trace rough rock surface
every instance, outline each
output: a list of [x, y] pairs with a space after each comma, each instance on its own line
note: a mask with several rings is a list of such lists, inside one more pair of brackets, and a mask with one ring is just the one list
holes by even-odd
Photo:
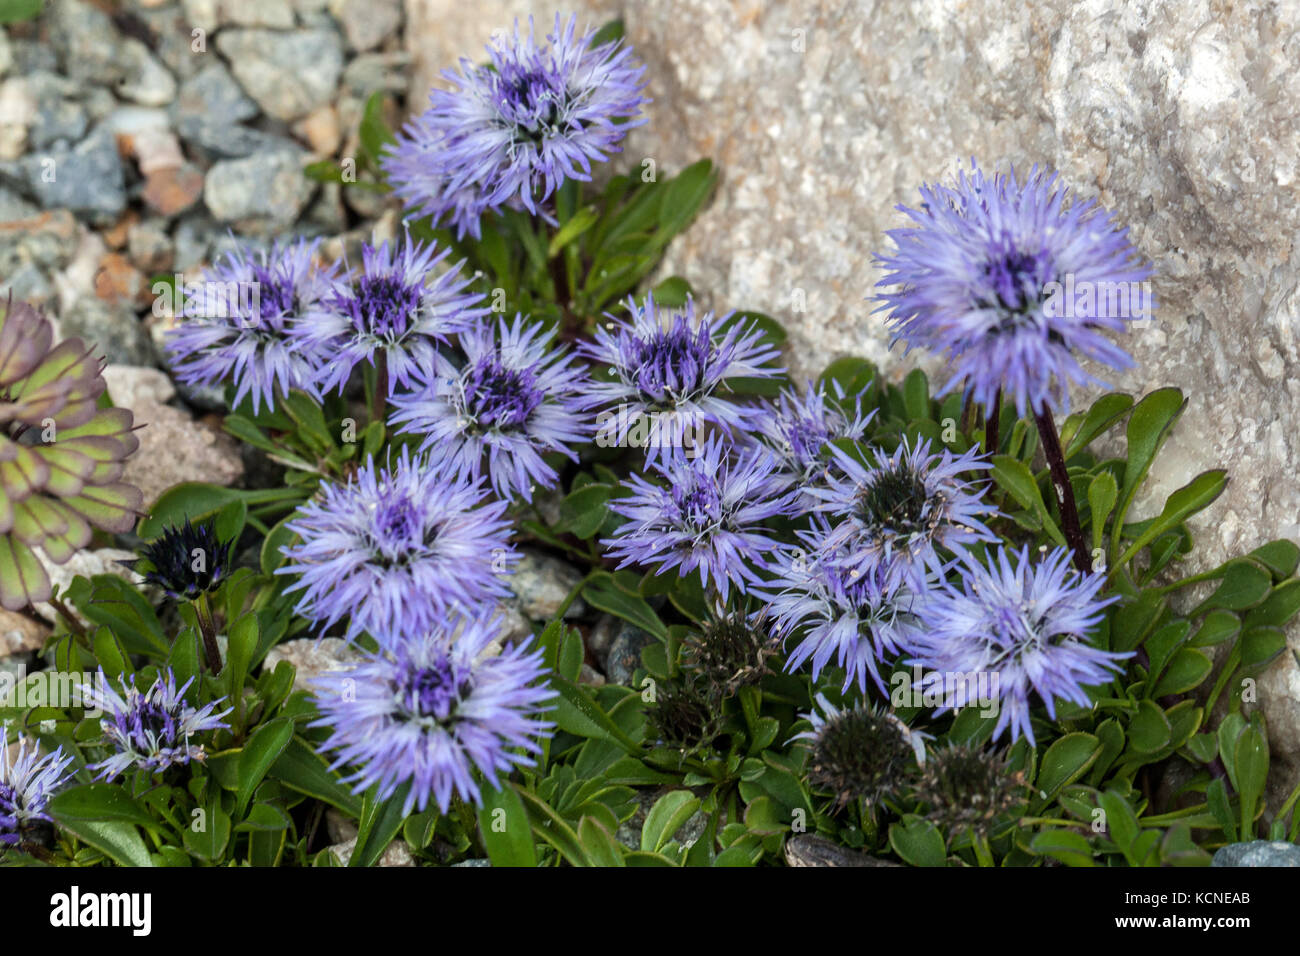
[[[915, 203], [918, 184], [949, 176], [966, 158], [1054, 166], [1077, 191], [1109, 207], [1156, 266], [1157, 321], [1127, 341], [1138, 367], [1108, 380], [1129, 392], [1176, 384], [1191, 400], [1136, 517], [1148, 517], [1178, 487], [1204, 468], [1226, 465], [1233, 476], [1225, 495], [1200, 520], [1196, 570], [1280, 536], [1300, 538], [1300, 333], [1300, 124], [1300, 9], [1293, 3], [1154, 0], [1123, 4], [1061, 0], [913, 0], [890, 3], [837, 0], [686, 0], [670, 4], [625, 5], [589, 0], [567, 6], [595, 25], [622, 13], [629, 41], [648, 66], [649, 124], [631, 135], [619, 166], [634, 169], [647, 157], [668, 174], [705, 155], [721, 166], [722, 183], [711, 205], [671, 250], [663, 274], [681, 274], [715, 308], [755, 308], [777, 317], [790, 332], [789, 364], [799, 373], [814, 374], [839, 355], [863, 354], [899, 377], [910, 363], [888, 350], [888, 333], [864, 300], [881, 274], [871, 260], [885, 230], [903, 224], [896, 203]], [[421, 105], [439, 70], [463, 55], [479, 60], [487, 37], [521, 16], [549, 29], [557, 6], [513, 0], [483, 0], [471, 10], [455, 0], [407, 0], [407, 47], [413, 58], [411, 103]], [[1289, 697], [1300, 684], [1300, 671], [1288, 653], [1260, 687], [1275, 751], [1300, 766], [1300, 710]]]

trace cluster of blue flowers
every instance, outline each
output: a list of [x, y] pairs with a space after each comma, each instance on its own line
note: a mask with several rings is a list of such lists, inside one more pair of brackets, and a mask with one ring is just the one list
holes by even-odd
[[[901, 662], [934, 672], [997, 671], [1004, 708], [996, 733], [1033, 739], [1030, 702], [1085, 701], [1084, 686], [1107, 681], [1121, 658], [1088, 643], [1104, 607], [1100, 578], [1071, 568], [1064, 548], [1035, 559], [999, 545], [986, 492], [988, 458], [904, 440], [890, 450], [867, 442], [873, 416], [840, 387], [786, 388], [775, 401], [745, 400], [729, 387], [731, 380], [779, 378], [778, 352], [755, 326], [737, 318], [630, 299], [570, 353], [529, 317], [495, 318], [446, 249], [406, 241], [365, 248], [360, 269], [318, 264], [312, 243], [233, 253], [208, 277], [219, 288], [254, 280], [262, 294], [182, 323], [169, 343], [173, 368], [189, 384], [236, 383], [236, 397], [272, 408], [292, 388], [316, 397], [344, 388], [357, 368], [371, 366], [389, 423], [419, 448], [364, 462], [345, 482], [325, 485], [287, 526], [298, 540], [284, 548], [301, 615], [354, 641], [368, 634], [379, 647], [359, 667], [320, 680], [316, 694], [336, 764], [354, 767], [354, 782], [387, 798], [406, 786], [405, 809], [481, 799], [475, 771], [493, 784], [513, 766], [528, 764], [549, 724], [537, 716], [553, 693], [543, 685], [541, 655], [524, 644], [499, 651], [503, 627], [493, 611], [514, 561], [509, 508], [560, 482], [556, 463], [587, 443], [644, 446], [644, 465], [609, 503], [625, 521], [601, 543], [617, 565], [697, 576], [717, 605], [763, 601], [780, 637], [794, 642], [786, 666], [840, 667], [864, 695]], [[944, 353], [968, 399], [989, 407], [1006, 395], [1021, 413], [1060, 408], [1085, 356], [1122, 366], [1128, 357], [1100, 333], [1124, 327], [1118, 318], [1046, 309], [1045, 284], [1068, 273], [1126, 281], [1147, 275], [1124, 236], [1087, 203], [1069, 203], [1051, 176], [984, 178], [977, 168], [953, 187], [927, 187], [914, 229], [898, 230], [881, 301], [901, 340]], [[565, 180], [585, 180], [641, 119], [642, 73], [622, 43], [598, 45], [558, 20], [547, 45], [519, 32], [490, 48], [490, 66], [463, 64], [389, 152], [383, 166], [409, 211], [479, 237], [482, 218], [513, 208], [550, 220], [549, 199]], [[123, 739], [140, 737], [134, 723], [122, 724]]]

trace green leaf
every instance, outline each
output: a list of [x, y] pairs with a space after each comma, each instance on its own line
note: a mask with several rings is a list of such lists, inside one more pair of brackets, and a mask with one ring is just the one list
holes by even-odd
[[1053, 743], [1043, 755], [1035, 784], [1042, 805], [1046, 806], [1062, 789], [1081, 777], [1099, 756], [1102, 749], [1101, 740], [1090, 734], [1078, 732], [1064, 735]]
[[1300, 579], [1293, 579], [1276, 586], [1263, 602], [1249, 611], [1244, 620], [1245, 627], [1263, 626], [1282, 627], [1300, 610]]
[[691, 294], [691, 288], [688, 282], [680, 276], [669, 276], [656, 285], [653, 290], [653, 296], [657, 305], [662, 308], [682, 308]]
[[1211, 658], [1199, 650], [1188, 648], [1182, 648], [1175, 653], [1168, 666], [1156, 685], [1153, 694], [1157, 698], [1169, 695], [1181, 694], [1191, 690], [1200, 685], [1209, 674], [1213, 666]]
[[1292, 577], [1300, 563], [1300, 546], [1288, 539], [1279, 539], [1262, 546], [1249, 553], [1249, 557], [1262, 564], [1270, 570], [1277, 581]]
[[1091, 517], [1092, 546], [1094, 551], [1103, 548], [1106, 521], [1114, 506], [1118, 496], [1118, 490], [1115, 478], [1109, 471], [1104, 471], [1094, 477], [1089, 486], [1087, 494]]
[[401, 786], [388, 798], [381, 800], [376, 797], [375, 788], [371, 788], [364, 796], [363, 809], [358, 821], [358, 834], [354, 850], [348, 862], [348, 867], [369, 867], [377, 863], [402, 827], [406, 816], [402, 809], [410, 784], [406, 783]]
[[1191, 647], [1204, 647], [1217, 645], [1237, 635], [1241, 628], [1241, 621], [1233, 612], [1223, 609], [1216, 609], [1205, 615], [1200, 627], [1187, 644]]
[[186, 827], [182, 835], [185, 847], [192, 854], [210, 862], [220, 861], [230, 840], [232, 829], [230, 816], [224, 812], [217, 801], [213, 801], [204, 808], [203, 829], [195, 831], [193, 824]]
[[327, 762], [316, 753], [305, 741], [295, 737], [285, 748], [272, 767], [270, 775], [292, 789], [323, 801], [355, 818], [360, 816], [362, 809], [362, 800], [341, 782], [337, 774], [330, 770]]
[[562, 818], [544, 801], [524, 789], [517, 792], [526, 807], [536, 835], [556, 849], [572, 866], [588, 866], [588, 858], [578, 837], [571, 826]]
[[1171, 738], [1172, 730], [1170, 723], [1164, 711], [1151, 700], [1144, 699], [1139, 702], [1138, 709], [1128, 726], [1127, 735], [1131, 749], [1140, 754], [1149, 754], [1157, 752], [1167, 746]]
[[1177, 388], [1163, 388], [1148, 394], [1134, 407], [1127, 426], [1128, 451], [1119, 506], [1114, 525], [1113, 541], [1116, 551], [1124, 520], [1129, 508], [1157, 453], [1187, 403]]
[[1095, 437], [1108, 429], [1133, 406], [1133, 399], [1129, 395], [1117, 393], [1109, 393], [1097, 399], [1082, 420], [1071, 415], [1062, 427], [1060, 437], [1066, 461], [1084, 448]]
[[622, 849], [611, 833], [594, 817], [584, 816], [579, 824], [578, 835], [586, 855], [593, 865], [603, 867], [623, 867]]
[[1055, 543], [1061, 546], [1067, 545], [1064, 536], [1049, 514], [1036, 481], [1028, 466], [1016, 458], [1004, 455], [993, 456], [992, 474], [996, 483], [1023, 507], [1035, 515], [1044, 530]]
[[1265, 790], [1270, 758], [1267, 739], [1257, 726], [1252, 725], [1243, 730], [1235, 745], [1234, 761], [1236, 772], [1236, 782], [1240, 800], [1240, 828], [1243, 838], [1252, 838], [1254, 834], [1254, 820], [1258, 803]]
[[195, 522], [214, 514], [231, 502], [240, 499], [240, 491], [217, 485], [195, 482], [185, 482], [171, 487], [155, 501], [148, 516], [141, 519], [137, 532], [140, 537], [148, 540], [158, 537], [168, 528], [182, 525], [187, 518]]
[[1053, 829], [1042, 831], [1035, 835], [1029, 847], [1034, 854], [1049, 856], [1069, 866], [1086, 867], [1096, 866], [1091, 846], [1085, 838], [1069, 830]]
[[13, 23], [32, 19], [39, 15], [42, 5], [42, 0], [0, 0], [0, 23]]
[[1224, 575], [1217, 589], [1200, 605], [1193, 611], [1191, 617], [1216, 608], [1223, 608], [1231, 610], [1244, 610], [1260, 604], [1272, 591], [1272, 582], [1270, 574], [1258, 564], [1245, 559], [1236, 559], [1223, 566]]
[[602, 573], [592, 577], [584, 589], [583, 596], [587, 604], [628, 621], [662, 640], [667, 640], [667, 629], [649, 604], [637, 594], [630, 593], [616, 585], [613, 575]]
[[526, 810], [516, 790], [506, 782], [500, 790], [483, 792], [483, 805], [479, 813], [480, 838], [494, 867], [535, 867], [537, 862], [531, 824]]
[[1219, 470], [1210, 470], [1202, 473], [1169, 496], [1162, 511], [1130, 545], [1116, 565], [1125, 565], [1144, 547], [1162, 534], [1176, 527], [1188, 517], [1202, 510], [1218, 498], [1226, 485], [1226, 472]]
[[594, 206], [588, 206], [581, 209], [556, 232], [548, 244], [547, 253], [547, 258], [554, 258], [568, 245], [580, 237], [598, 221], [600, 214]]
[[1283, 653], [1287, 645], [1286, 634], [1282, 629], [1274, 627], [1252, 627], [1244, 631], [1240, 639], [1241, 667], [1256, 674]]
[[610, 514], [607, 503], [614, 489], [609, 485], [601, 483], [591, 483], [571, 492], [562, 501], [560, 507], [560, 521], [556, 530], [562, 531], [567, 530], [580, 539], [587, 539], [598, 532]]
[[141, 825], [150, 828], [158, 828], [158, 822], [120, 786], [102, 783], [72, 787], [57, 793], [50, 799], [48, 806], [50, 814], [63, 823], [71, 820], [90, 821], [115, 821]]
[[293, 736], [294, 726], [289, 718], [278, 718], [259, 727], [244, 746], [238, 760], [238, 775], [237, 806], [238, 812], [241, 816], [257, 787], [285, 750]]
[[1133, 845], [1140, 833], [1140, 825], [1132, 808], [1123, 797], [1111, 790], [1099, 795], [1098, 801], [1106, 816], [1106, 827], [1112, 840], [1132, 866], [1141, 866], [1141, 860], [1137, 858]]
[[891, 824], [889, 830], [889, 842], [895, 853], [906, 862], [914, 866], [927, 867], [942, 867], [946, 865], [946, 848], [943, 836], [932, 822], [908, 813], [900, 823]]
[[908, 416], [910, 420], [928, 419], [930, 415], [930, 399], [927, 379], [924, 372], [920, 369], [913, 369], [906, 377], [903, 384], [903, 393], [904, 405]]
[[605, 712], [586, 693], [583, 689], [557, 673], [553, 673], [550, 678], [551, 684], [560, 694], [553, 716], [560, 729], [579, 736], [612, 741], [618, 744], [630, 753], [639, 753], [641, 747], [623, 732]]
[[643, 852], [659, 852], [685, 823], [699, 809], [700, 801], [688, 790], [678, 790], [667, 793], [656, 802], [647, 815], [642, 831], [640, 847]]
[[155, 863], [135, 826], [129, 822], [108, 820], [92, 820], [75, 818], [63, 819], [51, 806], [50, 814], [60, 826], [88, 845], [100, 851], [122, 866], [152, 867]]
[[386, 95], [384, 91], [376, 91], [367, 100], [359, 128], [360, 143], [372, 167], [377, 167], [385, 146], [397, 142], [384, 117], [383, 108]]
[[1208, 808], [1216, 821], [1223, 830], [1228, 842], [1237, 842], [1237, 830], [1235, 818], [1232, 813], [1225, 782], [1220, 777], [1210, 781], [1206, 789], [1206, 800]]

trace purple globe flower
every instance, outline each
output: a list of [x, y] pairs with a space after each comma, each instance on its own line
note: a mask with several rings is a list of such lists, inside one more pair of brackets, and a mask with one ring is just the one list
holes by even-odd
[[592, 47], [594, 31], [577, 33], [575, 16], [565, 26], [558, 14], [547, 46], [536, 43], [531, 17], [527, 36], [521, 35], [517, 21], [513, 37], [502, 37], [487, 48], [490, 62], [480, 66], [462, 58], [459, 73], [448, 70], [442, 74], [456, 89], [430, 92], [430, 109], [407, 125], [381, 164], [390, 182], [409, 210], [453, 226], [461, 238], [467, 233], [479, 238], [481, 214], [507, 205], [545, 214], [542, 204], [567, 180], [590, 181], [593, 163], [608, 160], [629, 130], [641, 124], [643, 68], [632, 59], [630, 50], [619, 41]]
[[352, 669], [325, 674], [313, 683], [321, 718], [312, 726], [327, 726], [332, 732], [321, 748], [337, 754], [333, 767], [348, 766], [356, 769], [346, 780], [356, 783], [357, 793], [377, 786], [378, 798], [388, 799], [403, 785], [409, 783], [402, 814], [424, 809], [432, 801], [445, 814], [453, 797], [481, 805], [480, 774], [495, 790], [515, 766], [533, 766], [531, 755], [541, 751], [536, 737], [550, 734], [554, 724], [538, 719], [537, 713], [555, 693], [547, 686], [534, 686], [544, 674], [541, 651], [517, 644], [492, 657], [491, 645], [504, 637], [500, 618], [444, 618], [431, 631], [415, 634]]
[[319, 241], [302, 240], [292, 245], [275, 244], [257, 253], [247, 248], [234, 249], [214, 268], [204, 272], [204, 281], [186, 293], [184, 321], [168, 333], [166, 349], [172, 370], [181, 383], [196, 386], [235, 383], [235, 405], [251, 394], [254, 413], [263, 401], [272, 410], [276, 396], [283, 396], [296, 387], [318, 398], [317, 382], [323, 359], [318, 349], [295, 333], [304, 317], [314, 315], [337, 278], [337, 266], [316, 267], [314, 259]]
[[302, 341], [326, 359], [319, 373], [321, 392], [336, 388], [341, 392], [357, 365], [382, 363], [387, 371], [388, 396], [400, 385], [409, 389], [417, 371], [434, 368], [438, 342], [445, 342], [449, 335], [469, 330], [490, 311], [477, 293], [467, 291], [473, 280], [461, 274], [459, 264], [434, 273], [450, 251], [412, 241], [409, 234], [402, 245], [362, 246], [363, 266], [360, 274], [336, 283], [322, 310], [296, 328]]
[[621, 560], [620, 568], [631, 564], [658, 565], [658, 574], [677, 566], [680, 577], [698, 569], [704, 586], [708, 586], [711, 576], [724, 601], [732, 584], [743, 593], [752, 585], [763, 582], [751, 565], [764, 567], [781, 546], [761, 525], [766, 519], [791, 512], [794, 498], [787, 479], [776, 471], [776, 460], [768, 450], [753, 446], [734, 450], [714, 435], [700, 445], [694, 458], [682, 449], [672, 449], [654, 467], [666, 484], [652, 484], [640, 475], [631, 475], [626, 483], [633, 495], [609, 500], [609, 508], [629, 520], [615, 531], [613, 537], [602, 541], [611, 557]]
[[432, 464], [477, 477], [485, 469], [496, 495], [505, 498], [517, 496], [530, 501], [534, 484], [553, 488], [559, 476], [542, 455], [556, 451], [578, 460], [568, 444], [589, 440], [591, 428], [582, 412], [591, 402], [583, 390], [586, 374], [559, 350], [549, 347], [554, 334], [537, 325], [525, 325], [521, 315], [510, 325], [503, 319], [496, 333], [488, 326], [460, 335], [459, 344], [467, 358], [461, 369], [440, 355], [435, 370], [416, 374], [420, 384], [413, 392], [394, 396], [391, 423], [423, 438], [420, 450], [430, 455]]
[[171, 668], [162, 671], [147, 691], [139, 691], [134, 674], [114, 688], [100, 668], [98, 682], [82, 685], [83, 698], [89, 706], [104, 712], [101, 724], [104, 742], [113, 753], [106, 759], [90, 766], [90, 770], [99, 770], [98, 779], [112, 779], [133, 768], [159, 773], [171, 767], [205, 760], [204, 748], [194, 739], [202, 733], [228, 726], [220, 719], [234, 708], [215, 713], [223, 698], [194, 709], [183, 696], [193, 682], [193, 677], [178, 688]]
[[74, 759], [60, 748], [48, 754], [41, 754], [34, 742], [29, 750], [27, 738], [18, 737], [16, 754], [11, 754], [5, 735], [0, 732], [0, 848], [15, 845], [23, 841], [24, 831], [36, 821], [53, 822], [45, 811], [50, 797], [68, 783], [72, 775], [67, 770]]
[[[797, 484], [803, 486], [819, 482], [826, 473], [829, 460], [828, 444], [836, 439], [862, 440], [876, 410], [862, 413], [861, 396], [857, 397], [850, 413], [842, 384], [833, 382], [834, 398], [828, 396], [824, 385], [810, 382], [801, 394], [791, 388], [783, 389], [777, 400], [757, 420], [756, 438], [775, 452], [782, 470]], [[819, 500], [805, 490], [804, 501], [811, 509]]]
[[[1030, 717], [1031, 697], [1037, 694], [1054, 720], [1057, 699], [1089, 707], [1085, 686], [1107, 683], [1131, 654], [1109, 652], [1089, 645], [1088, 638], [1103, 617], [1103, 609], [1119, 598], [1100, 598], [1104, 575], [1082, 575], [1071, 567], [1070, 550], [1059, 547], [1036, 563], [1030, 561], [1027, 547], [1013, 552], [999, 546], [987, 567], [968, 555], [960, 568], [960, 587], [948, 585], [932, 593], [921, 609], [923, 625], [912, 664], [924, 669], [920, 690], [941, 691], [944, 702], [938, 713], [976, 703], [975, 686], [990, 687], [999, 704], [999, 719], [992, 736], [996, 739], [1009, 728], [1013, 742], [1022, 736], [1035, 743]], [[951, 675], [989, 675], [985, 681], [951, 680]]]
[[716, 331], [732, 317], [730, 312], [715, 324], [711, 311], [696, 319], [694, 303], [689, 298], [682, 310], [659, 309], [650, 295], [642, 307], [631, 297], [624, 303], [631, 319], [622, 321], [611, 315], [605, 327], [596, 329], [593, 341], [579, 343], [578, 349], [592, 361], [609, 367], [607, 375], [599, 376], [590, 389], [595, 399], [606, 407], [598, 419], [597, 443], [606, 446], [633, 444], [647, 447], [649, 459], [658, 459], [666, 449], [690, 444], [708, 423], [718, 426], [729, 436], [738, 428], [747, 428], [765, 416], [764, 409], [744, 406], [722, 396], [726, 379], [740, 377], [774, 378], [784, 371], [770, 364], [780, 353], [764, 341], [759, 330], [737, 320], [723, 332]]
[[783, 552], [777, 564], [775, 579], [768, 585], [770, 609], [776, 631], [786, 639], [799, 633], [803, 637], [787, 659], [786, 669], [792, 672], [810, 660], [814, 682], [831, 662], [847, 671], [843, 691], [855, 683], [865, 693], [868, 674], [883, 694], [886, 690], [879, 666], [887, 666], [912, 648], [918, 625], [918, 608], [925, 600], [925, 591], [915, 591], [907, 582], [886, 582], [880, 568], [857, 574], [828, 555], [822, 542], [829, 529], [819, 521], [812, 532], [799, 533], [806, 547]]
[[953, 374], [944, 391], [963, 385], [967, 395], [989, 408], [1002, 388], [1020, 413], [1069, 408], [1068, 384], [1096, 382], [1079, 364], [1083, 357], [1120, 369], [1132, 366], [1131, 358], [1104, 334], [1125, 331], [1132, 320], [1147, 318], [1154, 305], [1145, 283], [1152, 273], [1126, 235], [1093, 201], [1080, 201], [1059, 184], [1057, 175], [1034, 168], [1022, 185], [1013, 172], [988, 178], [973, 163], [970, 172], [959, 175], [955, 186], [923, 186], [920, 209], [901, 208], [916, 226], [888, 231], [897, 251], [877, 257], [887, 274], [877, 285], [894, 289], [878, 297], [898, 340], [945, 355]]
[[942, 552], [961, 553], [968, 545], [996, 538], [982, 522], [997, 511], [983, 500], [983, 490], [961, 476], [992, 467], [973, 450], [957, 456], [947, 450], [931, 454], [929, 441], [921, 441], [912, 447], [905, 438], [892, 455], [876, 452], [876, 463], [869, 468], [839, 448], [832, 448], [832, 459], [841, 472], [827, 477], [825, 487], [808, 487], [808, 493], [820, 500], [819, 510], [839, 520], [825, 537], [825, 545], [848, 570], [864, 576], [874, 571], [885, 588], [906, 582], [915, 590], [923, 589], [930, 574], [942, 574], [950, 562]]
[[510, 592], [499, 576], [517, 556], [509, 544], [510, 524], [502, 518], [507, 503], [486, 499], [482, 480], [431, 466], [403, 449], [395, 464], [381, 468], [370, 458], [346, 484], [329, 484], [285, 526], [301, 540], [282, 549], [290, 562], [276, 572], [302, 576], [285, 593], [303, 592], [297, 611], [326, 629], [341, 620], [347, 620], [346, 639], [352, 640], [365, 631], [382, 643], [393, 643], [430, 629], [451, 607], [492, 601]]

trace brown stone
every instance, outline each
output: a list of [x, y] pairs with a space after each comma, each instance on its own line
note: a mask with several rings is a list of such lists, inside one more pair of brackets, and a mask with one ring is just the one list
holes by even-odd
[[131, 264], [127, 257], [119, 253], [107, 253], [100, 261], [94, 281], [94, 290], [97, 298], [110, 302], [125, 302], [139, 307], [149, 302], [149, 289], [145, 276]]
[[162, 215], [169, 216], [177, 215], [194, 205], [202, 196], [204, 184], [204, 174], [196, 167], [188, 163], [179, 167], [169, 167], [155, 170], [146, 177], [143, 193], [143, 198], [150, 208]]

